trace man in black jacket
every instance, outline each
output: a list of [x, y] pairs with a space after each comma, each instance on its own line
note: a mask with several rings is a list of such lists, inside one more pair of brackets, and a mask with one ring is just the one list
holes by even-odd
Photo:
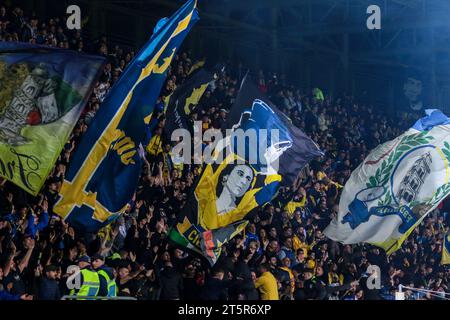
[[213, 271], [211, 276], [207, 278], [204, 286], [202, 290], [201, 297], [202, 300], [228, 300], [228, 281], [224, 279], [225, 273], [224, 269], [220, 267], [216, 267]]
[[255, 286], [250, 269], [246, 261], [238, 260], [235, 265], [233, 274], [234, 278], [230, 282], [229, 294], [232, 300], [237, 300], [241, 297], [243, 297], [247, 300], [258, 300], [258, 292]]
[[38, 300], [60, 300], [61, 295], [58, 282], [56, 279], [57, 270], [56, 266], [52, 265], [45, 266], [45, 275], [41, 279], [39, 283], [38, 292]]
[[305, 269], [303, 273], [303, 277], [304, 281], [303, 284], [303, 288], [297, 289], [294, 294], [295, 300], [324, 300], [327, 296], [326, 284], [319, 279], [314, 276], [314, 271], [311, 269]]
[[183, 280], [181, 274], [174, 269], [172, 263], [168, 261], [164, 263], [164, 266], [159, 275], [160, 291], [160, 300], [180, 300], [183, 290]]

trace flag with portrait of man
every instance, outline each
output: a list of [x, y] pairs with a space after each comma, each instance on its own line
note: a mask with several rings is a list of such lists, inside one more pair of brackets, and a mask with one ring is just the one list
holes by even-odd
[[[205, 162], [202, 172], [185, 207], [178, 223], [170, 232], [170, 239], [181, 246], [191, 249], [203, 255], [213, 266], [221, 254], [223, 244], [244, 230], [248, 222], [245, 218], [253, 209], [263, 206], [274, 198], [283, 178], [279, 171], [279, 160], [287, 150], [296, 146], [290, 123], [285, 121], [267, 102], [255, 98], [248, 107], [244, 109], [239, 120], [234, 126], [232, 133], [216, 143], [210, 159], [206, 159], [208, 155], [203, 154]], [[311, 141], [310, 148], [295, 151], [301, 152], [303, 156], [299, 160], [311, 159], [322, 154], [316, 144]]]

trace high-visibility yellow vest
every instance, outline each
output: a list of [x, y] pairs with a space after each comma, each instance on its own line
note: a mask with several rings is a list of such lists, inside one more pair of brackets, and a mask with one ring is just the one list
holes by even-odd
[[78, 292], [75, 292], [75, 289], [72, 289], [70, 293], [72, 295], [82, 296], [93, 297], [97, 296], [98, 293], [100, 288], [100, 284], [99, 275], [94, 271], [87, 269], [83, 269], [79, 272], [82, 274], [83, 278], [83, 282]]
[[98, 275], [102, 276], [106, 279], [107, 283], [107, 288], [108, 292], [107, 296], [110, 297], [116, 297], [117, 295], [117, 286], [115, 280], [111, 278], [105, 270], [99, 270], [98, 273]]
[[115, 253], [108, 258], [112, 260], [121, 259], [121, 257], [119, 253]]
[[324, 95], [322, 91], [318, 88], [314, 88], [313, 90], [313, 94], [316, 100], [318, 100], [323, 101], [324, 99]]

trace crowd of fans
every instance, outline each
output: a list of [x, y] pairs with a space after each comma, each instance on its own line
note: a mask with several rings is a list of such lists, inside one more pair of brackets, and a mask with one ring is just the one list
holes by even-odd
[[[134, 56], [134, 51], [125, 51], [103, 39], [90, 42], [90, 48], [109, 59], [80, 120], [40, 195], [33, 197], [0, 177], [0, 300], [59, 299], [70, 292], [66, 282], [69, 276], [67, 268], [73, 264], [91, 270], [105, 270], [116, 283], [118, 295], [146, 299], [207, 299], [251, 300], [266, 299], [299, 300], [342, 299], [346, 300], [391, 299], [399, 285], [449, 293], [450, 272], [440, 265], [443, 238], [450, 224], [450, 217], [444, 205], [429, 214], [407, 239], [401, 249], [387, 257], [383, 250], [369, 245], [344, 245], [327, 239], [322, 232], [337, 212], [340, 193], [351, 173], [375, 146], [399, 135], [414, 122], [416, 115], [401, 113], [388, 115], [382, 110], [357, 102], [351, 95], [334, 98], [322, 94], [318, 89], [305, 92], [286, 84], [283, 78], [262, 70], [256, 73], [259, 88], [320, 146], [326, 155], [312, 161], [291, 187], [282, 188], [276, 198], [268, 204], [253, 211], [247, 217], [250, 222], [246, 230], [228, 243], [216, 265], [212, 267], [203, 259], [169, 243], [167, 234], [177, 220], [199, 172], [198, 166], [173, 163], [170, 155], [171, 143], [164, 131], [164, 115], [159, 113], [159, 122], [146, 149], [146, 161], [137, 191], [124, 214], [109, 227], [96, 234], [80, 234], [52, 212], [58, 190], [76, 147], [107, 93]], [[84, 51], [85, 46], [82, 31], [67, 31], [63, 19], [56, 18], [45, 20], [25, 15], [21, 9], [0, 7], [0, 37], [2, 41], [22, 41]], [[228, 67], [205, 93], [192, 115], [192, 120], [201, 120], [204, 130], [211, 128], [224, 129], [227, 115], [238, 91], [241, 74]], [[194, 64], [187, 52], [175, 56], [156, 108], [161, 111], [161, 102], [185, 80]], [[367, 282], [369, 264], [380, 267], [381, 289], [368, 289]], [[439, 295], [406, 290], [406, 299], [441, 299]]]

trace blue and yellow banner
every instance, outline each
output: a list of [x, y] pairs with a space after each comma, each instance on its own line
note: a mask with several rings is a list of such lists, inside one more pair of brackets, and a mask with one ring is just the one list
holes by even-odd
[[444, 239], [444, 241], [442, 251], [442, 258], [441, 263], [442, 265], [446, 265], [450, 264], [450, 234], [447, 234]]
[[72, 51], [23, 43], [1, 42], [0, 47], [0, 176], [5, 178], [17, 185], [32, 195], [37, 195], [46, 180], [77, 121], [93, 89], [93, 85], [98, 77], [105, 58], [87, 55]]
[[[297, 144], [296, 138], [289, 125], [275, 109], [263, 100], [254, 99], [249, 109], [243, 112], [239, 121], [234, 127], [233, 133], [220, 141], [215, 148], [212, 161], [204, 165], [202, 173], [193, 190], [193, 194], [189, 197], [177, 224], [170, 232], [169, 238], [178, 245], [185, 247], [204, 256], [212, 266], [216, 263], [221, 253], [223, 245], [245, 229], [248, 222], [245, 218], [254, 209], [265, 205], [275, 197], [283, 178], [277, 163], [290, 148], [296, 148]], [[315, 144], [311, 144], [312, 148], [298, 150], [303, 155], [297, 160], [301, 162], [311, 160], [315, 155], [320, 155], [320, 151]], [[251, 141], [243, 136], [256, 138]]]
[[[271, 111], [270, 116], [263, 112], [259, 112], [259, 116], [265, 115], [269, 118], [274, 114], [273, 119], [277, 118], [277, 122], [272, 122], [260, 121], [260, 123], [265, 123], [265, 127], [260, 128], [269, 130], [277, 126], [285, 128], [279, 132], [285, 136], [284, 141], [280, 141], [279, 149], [284, 151], [279, 154], [278, 164], [279, 168], [278, 172], [282, 177], [281, 184], [285, 186], [291, 186], [297, 177], [299, 173], [309, 161], [316, 157], [321, 157], [323, 153], [315, 142], [297, 127], [293, 125], [291, 119], [287, 116], [263, 94], [259, 90], [252, 80], [250, 76], [246, 75], [242, 81], [240, 90], [227, 118], [229, 128], [233, 127], [237, 122], [241, 121], [242, 116], [249, 113], [255, 101], [263, 101]], [[254, 149], [246, 151], [254, 153]], [[254, 125], [258, 122], [249, 122]], [[258, 110], [262, 110], [265, 108], [258, 108]], [[285, 142], [288, 140], [292, 141], [289, 143]], [[289, 135], [289, 139], [285, 138]]]
[[136, 189], [141, 169], [141, 159], [138, 152], [139, 145], [145, 141], [145, 118], [151, 114], [166, 76], [167, 71], [178, 49], [191, 28], [198, 19], [196, 1], [190, 0], [170, 18], [164, 18], [159, 21], [151, 38], [131, 63], [105, 99], [88, 130], [82, 139], [60, 190], [58, 200], [53, 210], [76, 228], [85, 232], [95, 232], [115, 219], [126, 207]]

